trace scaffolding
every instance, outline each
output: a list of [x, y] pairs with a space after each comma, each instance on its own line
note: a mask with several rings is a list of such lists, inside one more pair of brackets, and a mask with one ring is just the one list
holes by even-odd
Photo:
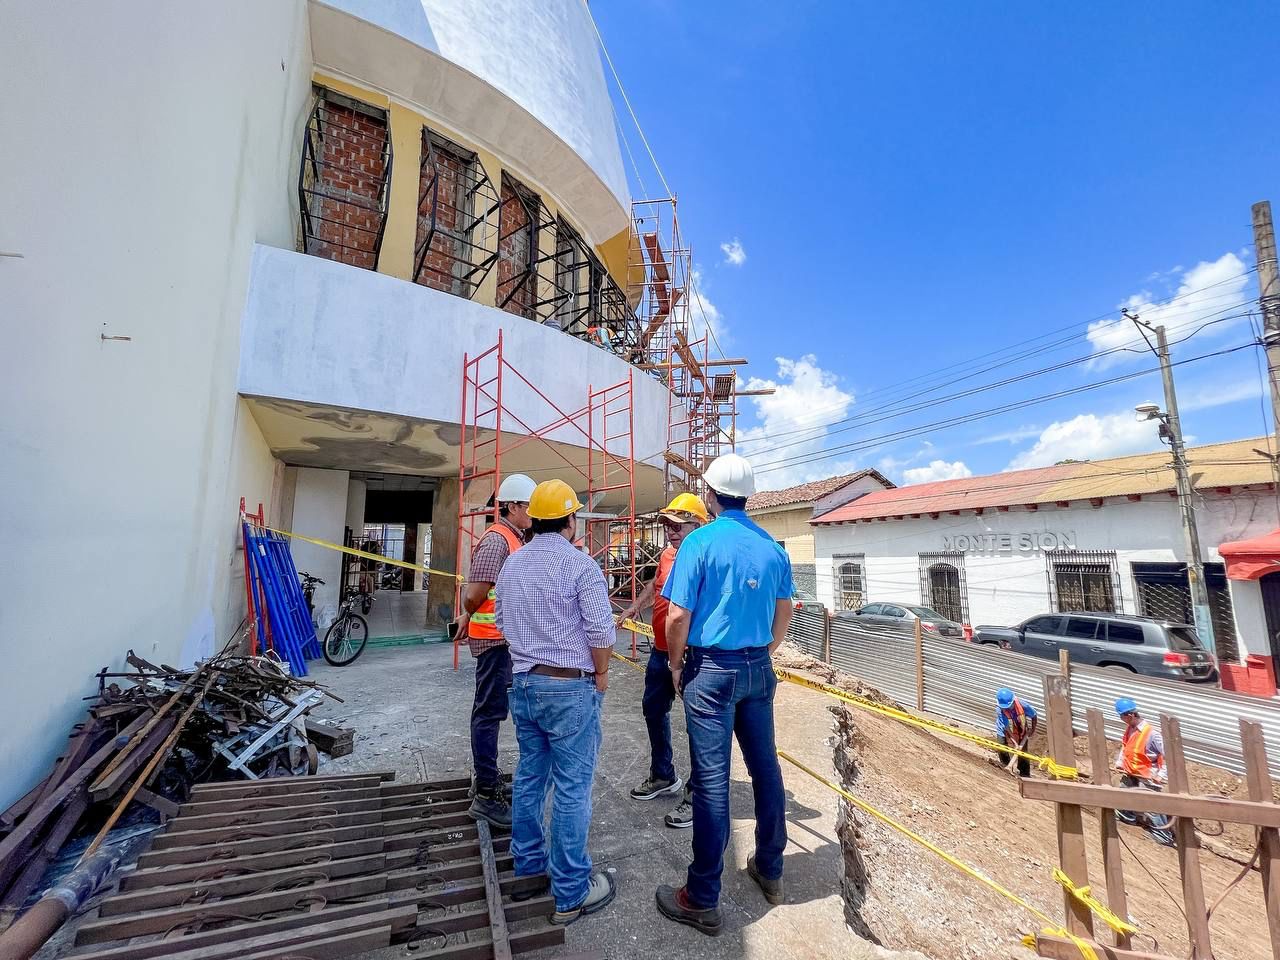
[[[628, 606], [637, 597], [637, 573], [636, 518], [634, 423], [634, 369], [623, 381], [600, 388], [586, 386], [584, 406], [566, 412], [507, 359], [501, 330], [495, 345], [473, 357], [464, 354], [460, 422], [457, 570], [465, 573], [476, 545], [499, 515], [496, 492], [518, 451], [535, 444], [551, 467], [526, 467], [519, 471], [545, 480], [555, 475], [586, 494], [585, 508], [580, 514], [579, 545], [601, 565], [615, 612]], [[542, 408], [545, 420], [534, 424], [525, 420], [529, 409]], [[513, 411], [512, 396], [519, 396], [525, 418]], [[461, 636], [454, 641], [454, 667], [458, 667]], [[459, 582], [455, 606], [460, 610], [463, 583]], [[531, 450], [521, 460], [536, 459]]]

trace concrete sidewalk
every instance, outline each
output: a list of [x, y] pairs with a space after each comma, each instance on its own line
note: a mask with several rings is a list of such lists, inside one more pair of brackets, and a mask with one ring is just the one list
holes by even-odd
[[[641, 804], [629, 798], [628, 791], [648, 774], [648, 745], [640, 709], [642, 673], [615, 660], [604, 716], [604, 739], [595, 786], [590, 848], [597, 866], [612, 870], [619, 887], [618, 899], [603, 912], [569, 926], [565, 947], [527, 956], [538, 957], [603, 948], [611, 958], [847, 958], [890, 956], [846, 930], [839, 888], [842, 861], [834, 830], [836, 797], [822, 785], [784, 763], [788, 800], [787, 901], [771, 908], [745, 872], [746, 859], [754, 850], [751, 788], [736, 747], [731, 792], [733, 827], [726, 863], [722, 903], [727, 927], [717, 939], [662, 919], [653, 903], [658, 883], [682, 884], [690, 856], [691, 831], [666, 829], [662, 820], [670, 805], [666, 799]], [[347, 701], [343, 704], [327, 703], [319, 714], [348, 720], [357, 730], [355, 753], [321, 765], [322, 774], [392, 768], [401, 780], [435, 779], [469, 772], [469, 714], [474, 671], [465, 648], [457, 673], [452, 670], [450, 645], [371, 649], [349, 668], [316, 667], [313, 676]], [[823, 697], [785, 684], [777, 697], [778, 745], [822, 773], [831, 773], [830, 720]], [[683, 715], [678, 702], [672, 716], [678, 768], [684, 776], [688, 767]], [[500, 765], [513, 769], [516, 751], [510, 723], [505, 723], [500, 740]], [[369, 957], [403, 957], [403, 947], [377, 952]]]

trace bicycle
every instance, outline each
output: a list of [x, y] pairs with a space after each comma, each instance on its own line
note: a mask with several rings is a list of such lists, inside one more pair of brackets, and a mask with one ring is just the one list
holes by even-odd
[[[1174, 827], [1177, 818], [1164, 814], [1118, 810], [1115, 811], [1117, 819], [1126, 824], [1138, 826], [1150, 833], [1155, 841], [1166, 846], [1175, 846]], [[1121, 773], [1120, 784], [1124, 788], [1139, 789], [1147, 789], [1161, 793], [1161, 786], [1147, 779], [1135, 777], [1127, 773]]]
[[314, 623], [314, 605], [313, 601], [316, 585], [325, 585], [325, 581], [308, 573], [307, 571], [299, 571], [298, 575], [302, 581], [302, 587], [305, 599], [308, 607], [309, 615]]
[[353, 662], [364, 650], [368, 640], [368, 625], [366, 620], [355, 612], [354, 608], [364, 595], [358, 592], [349, 592], [347, 596], [341, 603], [338, 616], [327, 630], [322, 647], [323, 654], [327, 662], [335, 666], [344, 666]]

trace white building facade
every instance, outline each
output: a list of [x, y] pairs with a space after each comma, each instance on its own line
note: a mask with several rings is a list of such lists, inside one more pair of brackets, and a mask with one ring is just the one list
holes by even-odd
[[[928, 605], [954, 620], [971, 625], [1013, 625], [1037, 614], [1071, 610], [1107, 611], [1192, 622], [1186, 571], [1185, 538], [1166, 454], [910, 486], [877, 492], [813, 518], [819, 598], [833, 611], [854, 609], [870, 601]], [[1258, 440], [1192, 450], [1200, 460], [1195, 505], [1217, 644], [1227, 675], [1232, 665], [1269, 669], [1271, 659], [1280, 654], [1265, 615], [1256, 585], [1227, 581], [1218, 545], [1275, 531], [1280, 521], [1267, 463], [1244, 467], [1242, 451]]]

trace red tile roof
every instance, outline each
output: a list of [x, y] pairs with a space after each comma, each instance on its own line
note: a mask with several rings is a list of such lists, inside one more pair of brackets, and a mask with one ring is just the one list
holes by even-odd
[[747, 504], [747, 511], [772, 508], [794, 504], [805, 504], [814, 502], [834, 492], [855, 481], [869, 476], [877, 479], [887, 487], [893, 484], [875, 469], [869, 468], [852, 473], [797, 485], [779, 490], [758, 492], [749, 498]]
[[[1065, 463], [1053, 466], [878, 490], [812, 519], [813, 524], [834, 524], [859, 520], [917, 516], [945, 512], [1160, 493], [1176, 489], [1168, 450], [1154, 453], [1102, 460]], [[1270, 464], [1252, 448], [1266, 448], [1266, 437], [1201, 446], [1187, 450], [1193, 485], [1198, 489], [1270, 483], [1272, 476]]]

